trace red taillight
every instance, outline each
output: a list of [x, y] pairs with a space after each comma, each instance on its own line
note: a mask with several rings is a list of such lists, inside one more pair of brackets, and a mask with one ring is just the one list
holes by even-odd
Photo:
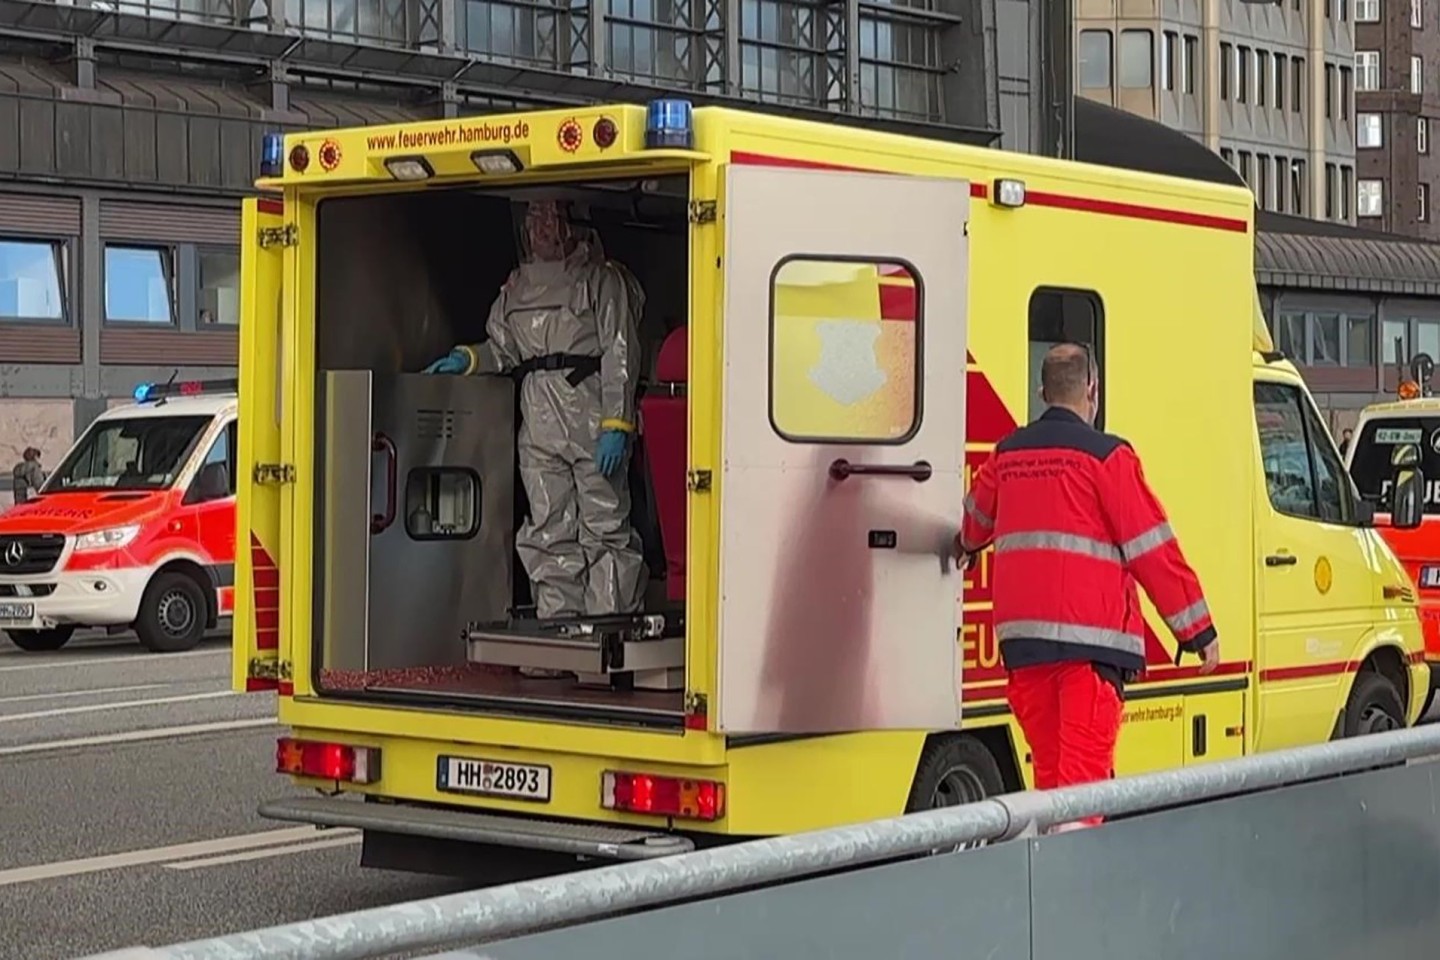
[[363, 784], [374, 783], [379, 777], [379, 753], [378, 749], [282, 737], [277, 740], [276, 767], [278, 773]]
[[723, 783], [608, 770], [602, 777], [602, 806], [607, 809], [646, 814], [712, 821], [724, 816], [725, 788]]
[[290, 150], [289, 161], [292, 168], [298, 172], [303, 173], [308, 167], [310, 158], [308, 149], [302, 144], [298, 144]]
[[597, 146], [603, 150], [612, 146], [616, 141], [618, 134], [618, 129], [613, 120], [602, 116], [594, 125], [592, 135]]

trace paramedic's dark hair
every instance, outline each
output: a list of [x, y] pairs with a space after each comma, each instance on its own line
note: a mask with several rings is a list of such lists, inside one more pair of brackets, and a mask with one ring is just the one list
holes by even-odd
[[1098, 371], [1087, 346], [1079, 343], [1065, 342], [1053, 346], [1044, 357], [1041, 369], [1041, 384], [1045, 399], [1050, 403], [1075, 403], [1085, 399], [1089, 386], [1098, 379]]

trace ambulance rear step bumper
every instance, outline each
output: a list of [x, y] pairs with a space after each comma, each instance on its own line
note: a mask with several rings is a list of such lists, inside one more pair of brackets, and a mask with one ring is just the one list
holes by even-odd
[[572, 621], [517, 621], [501, 624], [471, 624], [466, 632], [469, 660], [473, 663], [574, 673], [588, 682], [603, 682], [618, 675], [629, 675], [638, 689], [683, 690], [685, 647], [682, 623], [654, 613], [629, 616], [582, 618]]
[[514, 817], [404, 804], [378, 803], [319, 797], [289, 797], [263, 802], [258, 812], [266, 818], [328, 827], [351, 828], [394, 834], [534, 850], [620, 861], [647, 860], [689, 852], [695, 848], [690, 839], [670, 834], [603, 825]]

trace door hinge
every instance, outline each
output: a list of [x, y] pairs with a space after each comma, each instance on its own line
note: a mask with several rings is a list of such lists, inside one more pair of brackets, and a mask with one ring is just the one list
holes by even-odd
[[249, 659], [248, 666], [248, 677], [252, 679], [279, 682], [292, 680], [292, 666], [291, 661], [257, 657]]
[[693, 692], [687, 692], [684, 697], [683, 704], [684, 714], [694, 716], [706, 716], [708, 711], [708, 701], [705, 693]]
[[718, 207], [717, 201], [711, 200], [691, 200], [688, 207], [688, 219], [691, 224], [709, 224], [716, 222]]
[[273, 246], [288, 247], [297, 245], [298, 239], [298, 232], [295, 225], [288, 223], [280, 227], [261, 227], [258, 232], [258, 243], [261, 248], [267, 248]]
[[689, 470], [687, 474], [687, 489], [691, 492], [708, 492], [712, 485], [712, 474], [710, 470]]
[[258, 485], [280, 485], [293, 483], [296, 477], [294, 465], [282, 463], [256, 463], [253, 469], [252, 478], [254, 483]]

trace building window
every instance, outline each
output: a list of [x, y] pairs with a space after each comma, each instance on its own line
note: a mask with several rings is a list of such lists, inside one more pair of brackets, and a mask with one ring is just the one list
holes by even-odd
[[1290, 193], [1292, 212], [1296, 214], [1301, 214], [1305, 213], [1306, 181], [1306, 163], [1302, 160], [1296, 159], [1291, 162], [1291, 176]]
[[0, 320], [21, 320], [62, 321], [67, 319], [65, 295], [68, 273], [68, 245], [61, 241], [0, 238]]
[[1325, 219], [1335, 219], [1338, 207], [1339, 172], [1336, 164], [1328, 163], [1325, 166]]
[[1349, 166], [1341, 166], [1340, 200], [1340, 218], [1347, 222], [1351, 219], [1353, 197], [1354, 199], [1354, 169]]
[[[1388, 319], [1383, 322], [1381, 350], [1382, 362], [1386, 364], [1393, 364], [1399, 362], [1397, 357], [1406, 357], [1410, 356], [1409, 341], [1409, 321], [1402, 319], [1392, 320]], [[1397, 345], [1400, 350], [1397, 355]]]
[[1268, 96], [1271, 85], [1271, 75], [1272, 59], [1270, 54], [1266, 51], [1257, 51], [1256, 57], [1255, 102], [1257, 106], [1265, 106], [1268, 100]]
[[1083, 30], [1080, 35], [1079, 53], [1080, 67], [1080, 86], [1085, 89], [1108, 89], [1112, 86], [1111, 77], [1111, 33], [1106, 30]]
[[1428, 118], [1421, 117], [1417, 119], [1417, 132], [1416, 141], [1418, 154], [1429, 154], [1428, 137]]
[[1336, 313], [1327, 314], [1309, 314], [1310, 351], [1309, 364], [1315, 366], [1339, 366], [1341, 361], [1340, 331], [1342, 318]]
[[1410, 24], [1412, 28], [1419, 29], [1423, 28], [1423, 0], [1410, 0]]
[[201, 249], [198, 253], [200, 303], [197, 323], [201, 329], [214, 325], [237, 325], [239, 321], [239, 276], [240, 264], [239, 255], [236, 251], [208, 250]]
[[1252, 154], [1248, 151], [1240, 151], [1238, 155], [1239, 163], [1238, 170], [1242, 179], [1246, 182], [1247, 186], [1253, 186], [1253, 182], [1251, 173], [1252, 169]]
[[[770, 416], [774, 431], [791, 442], [863, 441], [870, 443], [903, 443], [918, 429], [921, 414], [919, 388], [924, 290], [920, 279], [904, 264], [796, 257], [783, 260], [773, 273], [771, 297]], [[874, 285], [882, 281], [914, 290], [907, 304], [909, 315], [890, 315], [885, 319], [856, 319], [852, 314], [826, 312], [826, 289], [834, 295], [857, 284]], [[818, 343], [821, 347], [818, 363], [814, 351]]]
[[1417, 187], [1418, 221], [1422, 222], [1430, 222], [1430, 200], [1429, 185], [1425, 183], [1419, 183]]
[[1305, 75], [1305, 61], [1303, 57], [1292, 57], [1291, 107], [1293, 113], [1301, 113], [1305, 87], [1304, 79]]
[[1237, 56], [1235, 76], [1235, 90], [1237, 102], [1244, 103], [1249, 102], [1252, 77], [1251, 69], [1252, 63], [1252, 49], [1246, 46], [1239, 46], [1237, 50]]
[[1334, 105], [1336, 81], [1336, 68], [1330, 64], [1326, 64], [1324, 68], [1324, 117], [1329, 118], [1334, 117]]
[[1339, 70], [1340, 82], [1340, 116], [1342, 120], [1348, 120], [1350, 115], [1350, 106], [1353, 100], [1353, 68], [1341, 66]]
[[1383, 212], [1383, 181], [1376, 179], [1362, 179], [1358, 182], [1357, 199], [1357, 213], [1359, 217], [1380, 217]]
[[1185, 36], [1184, 41], [1183, 86], [1183, 92], [1191, 94], [1196, 93], [1196, 79], [1198, 56], [1198, 38], [1193, 36]]
[[[1415, 327], [1414, 349], [1418, 352], [1426, 353], [1433, 359], [1440, 356], [1440, 322], [1430, 321], [1417, 321]], [[1408, 353], [1405, 359], [1409, 359]]]
[[1220, 155], [1223, 161], [1233, 169], [1235, 166], [1235, 162], [1234, 151], [1229, 148], [1221, 148]]
[[1263, 154], [1256, 154], [1256, 176], [1255, 192], [1258, 202], [1263, 209], [1273, 209], [1272, 196], [1272, 166], [1270, 156]]
[[1355, 22], [1375, 23], [1379, 21], [1379, 0], [1354, 0]]
[[173, 252], [167, 248], [106, 245], [105, 249], [104, 270], [105, 320], [112, 321], [170, 324], [174, 323], [175, 277]]
[[1276, 54], [1274, 58], [1274, 68], [1273, 72], [1274, 82], [1274, 90], [1273, 105], [1278, 109], [1283, 110], [1286, 104], [1285, 93], [1288, 64], [1289, 58], [1283, 54]]
[[1382, 118], [1380, 114], [1370, 113], [1358, 113], [1357, 118], [1356, 134], [1357, 140], [1357, 148], [1379, 148], [1383, 146], [1383, 135]]
[[1119, 64], [1119, 86], [1128, 89], [1150, 88], [1153, 84], [1153, 33], [1148, 30], [1126, 30], [1121, 33]]
[[1041, 366], [1045, 355], [1056, 344], [1067, 341], [1084, 345], [1089, 349], [1098, 371], [1101, 392], [1097, 397], [1096, 427], [1103, 429], [1105, 372], [1104, 347], [1104, 309], [1100, 297], [1094, 291], [1041, 287], [1032, 294], [1028, 309], [1030, 398], [1029, 417], [1032, 421], [1044, 412], [1045, 406], [1039, 391]]
[[1277, 348], [1300, 365], [1363, 368], [1373, 367], [1376, 320], [1372, 312], [1348, 313], [1342, 310], [1310, 311], [1293, 309], [1277, 309], [1273, 331]]
[[1179, 34], [1171, 31], [1164, 31], [1161, 49], [1161, 81], [1162, 89], [1173, 92], [1176, 88], [1176, 76], [1179, 65], [1178, 61], [1180, 56], [1179, 39]]
[[1380, 89], [1380, 55], [1378, 51], [1357, 51], [1355, 55], [1355, 68], [1356, 72], [1355, 85], [1357, 91], [1374, 91]]
[[1344, 364], [1348, 367], [1373, 367], [1374, 361], [1375, 317], [1360, 315], [1345, 315], [1346, 333]]
[[1423, 94], [1423, 61], [1420, 56], [1412, 55], [1410, 58], [1410, 92], [1414, 94]]
[[1220, 58], [1220, 100], [1225, 101], [1231, 99], [1231, 91], [1234, 62], [1234, 52], [1231, 44], [1222, 42]]
[[1279, 155], [1275, 159], [1275, 177], [1274, 181], [1275, 193], [1275, 199], [1274, 210], [1283, 213], [1286, 207], [1287, 191], [1287, 185], [1289, 177], [1289, 159]]

